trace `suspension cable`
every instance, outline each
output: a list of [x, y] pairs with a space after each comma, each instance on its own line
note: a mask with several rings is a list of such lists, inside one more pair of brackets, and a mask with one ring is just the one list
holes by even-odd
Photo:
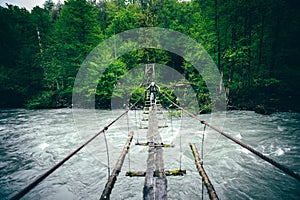
[[201, 191], [202, 189], [202, 195], [201, 193], [202, 197], [202, 200], [204, 199], [204, 179], [202, 177], [202, 187]]
[[[129, 171], [131, 171], [130, 155], [130, 149], [128, 149], [128, 161]], [[130, 136], [129, 120], [129, 117], [127, 112], [127, 124], [128, 132], [128, 136]]]
[[[203, 166], [204, 154], [204, 141], [205, 133], [206, 125], [204, 125], [204, 127], [202, 137], [201, 152], [201, 161], [200, 161]], [[203, 200], [204, 196], [204, 181], [202, 177], [202, 200]]]
[[285, 173], [298, 180], [299, 182], [300, 180], [300, 175], [296, 173], [287, 167], [266, 156], [249, 146], [234, 138], [228, 134], [221, 130], [208, 123], [204, 120], [201, 119], [197, 116], [186, 110], [175, 103], [171, 100], [165, 95], [163, 94], [170, 102], [178, 108], [203, 124], [209, 127], [222, 135], [227, 138], [246, 149], [253, 153], [264, 160], [268, 162], [279, 169]]
[[[138, 130], [138, 123], [137, 114], [137, 110], [135, 107], [135, 120], [136, 124], [135, 122], [136, 126], [136, 131], [137, 135], [136, 133], [137, 137], [136, 135], [137, 139], [137, 144], [139, 142], [138, 139], [139, 141], [138, 133], [137, 128]], [[139, 119], [140, 121], [140, 116]]]
[[170, 119], [171, 121], [170, 120], [171, 125], [171, 129], [172, 137], [174, 137], [174, 133], [173, 124], [173, 113], [171, 112], [169, 113], [171, 117]]
[[107, 159], [107, 164], [108, 176], [108, 180], [110, 176], [110, 162], [109, 153], [107, 140], [106, 135], [104, 130], [103, 133], [103, 134], [106, 147]]
[[204, 155], [204, 141], [205, 133], [206, 125], [204, 125], [204, 127], [202, 137], [201, 152], [201, 156], [202, 160], [201, 161], [203, 165]]
[[35, 187], [42, 181], [46, 178], [67, 161], [77, 153], [84, 147], [92, 141], [98, 136], [105, 131], [112, 125], [125, 115], [130, 110], [134, 107], [139, 100], [139, 98], [132, 106], [123, 113], [120, 115], [106, 126], [92, 137], [75, 150], [47, 171], [31, 183], [18, 193], [10, 199], [12, 200], [16, 200], [21, 198], [25, 195], [31, 190]]
[[[180, 158], [179, 156], [180, 162], [180, 167], [179, 168], [181, 172], [181, 167], [182, 163], [181, 165], [182, 161], [182, 140], [181, 131], [180, 134], [180, 139], [179, 137], [180, 141]], [[181, 120], [180, 129], [182, 129], [183, 123], [183, 113], [181, 110]]]

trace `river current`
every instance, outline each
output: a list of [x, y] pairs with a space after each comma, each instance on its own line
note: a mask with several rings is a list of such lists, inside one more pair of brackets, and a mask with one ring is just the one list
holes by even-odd
[[[204, 126], [197, 121], [185, 115], [169, 118], [166, 112], [158, 118], [161, 126], [169, 126], [159, 130], [164, 143], [174, 144], [175, 148], [164, 148], [164, 169], [186, 169], [186, 176], [171, 176], [167, 178], [168, 184], [168, 199], [202, 199], [202, 180], [197, 172], [192, 153], [189, 146], [189, 142], [195, 143], [199, 151], [203, 156], [204, 167], [220, 199], [296, 199], [300, 199], [300, 182], [288, 175], [207, 127], [204, 131]], [[107, 111], [103, 110], [96, 110], [93, 116], [83, 110], [80, 116], [73, 115], [72, 109], [29, 110], [23, 109], [8, 109], [0, 111], [0, 200], [9, 199], [54, 165], [60, 161], [109, 123], [124, 110]], [[40, 199], [51, 200], [68, 200], [75, 199], [94, 200], [99, 199], [106, 183], [109, 169], [111, 172], [127, 140], [128, 131], [134, 131], [135, 135], [130, 149], [111, 195], [111, 199], [142, 199], [144, 177], [125, 177], [125, 171], [145, 171], [147, 165], [148, 147], [134, 145], [135, 141], [146, 142], [147, 129], [139, 129], [147, 125], [146, 116], [140, 111], [131, 111], [105, 132], [108, 146], [108, 157], [104, 135], [100, 135], [22, 198], [30, 200]], [[276, 113], [269, 115], [262, 115], [249, 111], [229, 111], [225, 113], [204, 114], [199, 117], [214, 125], [219, 127], [230, 135], [300, 174], [300, 113]], [[210, 199], [204, 188], [203, 199]]]

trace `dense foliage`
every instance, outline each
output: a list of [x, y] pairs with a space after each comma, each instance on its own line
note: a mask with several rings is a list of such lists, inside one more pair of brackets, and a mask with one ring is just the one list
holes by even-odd
[[[70, 106], [71, 102], [73, 85], [77, 71], [89, 52], [102, 41], [117, 33], [137, 27], [161, 27], [175, 30], [187, 35], [201, 44], [208, 52], [214, 60], [223, 76], [224, 86], [228, 99], [228, 107], [238, 109], [252, 109], [260, 112], [285, 111], [291, 110], [300, 112], [299, 57], [300, 36], [299, 3], [295, 0], [255, 0], [251, 1], [241, 0], [194, 0], [188, 1], [166, 0], [113, 0], [109, 1], [75, 0], [68, 0], [63, 4], [56, 4], [51, 0], [47, 0], [42, 8], [36, 7], [30, 12], [25, 9], [10, 5], [6, 7], [0, 7], [0, 81], [1, 107], [14, 107], [49, 108]], [[200, 75], [195, 73], [192, 66], [182, 58], [167, 52], [150, 49], [144, 49], [123, 56], [117, 59], [107, 71], [99, 83], [96, 93], [97, 106], [104, 108], [109, 107], [109, 102], [117, 79], [133, 67], [143, 63], [158, 63], [170, 66], [183, 74], [195, 90], [202, 110], [209, 110], [209, 95], [206, 87]], [[142, 89], [136, 89], [137, 93], [143, 94]], [[121, 92], [114, 95], [123, 96]]]

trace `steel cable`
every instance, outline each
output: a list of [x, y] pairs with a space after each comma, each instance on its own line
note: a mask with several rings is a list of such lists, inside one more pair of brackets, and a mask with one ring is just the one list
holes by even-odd
[[140, 99], [140, 97], [132, 106], [123, 113], [120, 115], [106, 126], [83, 144], [67, 156], [62, 160], [55, 165], [28, 185], [18, 193], [10, 199], [12, 200], [16, 200], [21, 198], [25, 195], [31, 190], [35, 187], [42, 181], [46, 178], [67, 161], [77, 153], [84, 147], [92, 141], [98, 136], [105, 131], [109, 129], [108, 128], [121, 118], [127, 113], [129, 112], [129, 110], [133, 108]]
[[178, 108], [203, 124], [209, 127], [222, 135], [227, 138], [253, 153], [264, 160], [268, 162], [279, 169], [285, 173], [298, 180], [299, 182], [300, 180], [300, 175], [296, 173], [287, 167], [266, 156], [249, 146], [234, 138], [228, 134], [221, 130], [208, 123], [204, 120], [200, 119], [200, 118], [181, 107], [168, 98], [167, 96], [163, 94], [170, 102]]

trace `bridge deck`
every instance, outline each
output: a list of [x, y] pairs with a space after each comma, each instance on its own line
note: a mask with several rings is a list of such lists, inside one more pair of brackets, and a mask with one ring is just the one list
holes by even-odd
[[[167, 199], [167, 179], [164, 170], [163, 151], [162, 147], [149, 146], [147, 164], [146, 174], [145, 179], [143, 193], [143, 199], [150, 200], [154, 199]], [[156, 114], [156, 105], [154, 110], [150, 109], [148, 122], [149, 126], [147, 134], [147, 141], [150, 142], [161, 143], [162, 141], [161, 137], [158, 131], [158, 120]], [[158, 177], [154, 178], [155, 171], [158, 172]]]

